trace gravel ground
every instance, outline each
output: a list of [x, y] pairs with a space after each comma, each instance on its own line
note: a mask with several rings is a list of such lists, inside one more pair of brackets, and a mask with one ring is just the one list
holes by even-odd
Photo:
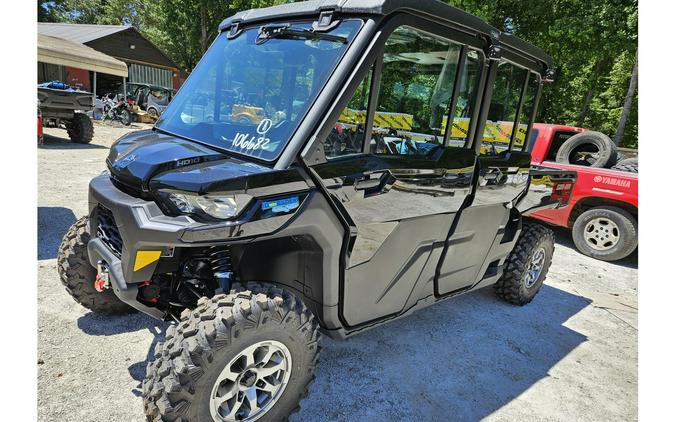
[[[497, 300], [489, 288], [451, 299], [341, 343], [325, 338], [317, 378], [294, 421], [486, 420], [495, 421], [637, 420], [637, 254], [617, 263], [603, 263], [577, 253], [567, 232], [557, 231], [556, 253], [545, 285], [533, 303], [520, 309]], [[94, 141], [89, 145], [70, 144], [63, 129], [46, 129], [46, 145], [38, 149], [39, 180], [38, 237], [38, 412], [40, 421], [144, 421], [140, 385], [149, 356], [156, 342], [162, 339], [167, 325], [140, 314], [122, 317], [100, 317], [75, 304], [58, 281], [55, 258], [60, 239], [72, 223], [87, 212], [87, 186], [90, 179], [101, 172], [111, 142], [128, 131], [145, 127], [139, 124], [129, 128], [96, 125]]]

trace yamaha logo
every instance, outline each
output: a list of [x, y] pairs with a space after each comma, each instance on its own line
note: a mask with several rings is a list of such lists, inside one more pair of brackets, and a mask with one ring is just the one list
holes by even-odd
[[631, 182], [629, 180], [611, 177], [601, 176], [595, 176], [593, 180], [597, 183], [601, 183], [605, 185], [617, 186], [618, 187], [628, 188], [631, 186]]

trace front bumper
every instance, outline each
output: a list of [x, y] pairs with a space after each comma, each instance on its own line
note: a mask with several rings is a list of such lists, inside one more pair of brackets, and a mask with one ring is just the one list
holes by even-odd
[[[107, 175], [102, 175], [90, 181], [89, 192], [89, 206], [92, 238], [98, 230], [100, 206], [106, 208], [112, 216], [122, 242], [121, 254], [117, 256], [101, 239], [93, 239], [90, 243], [95, 250], [90, 251], [90, 261], [95, 259], [91, 253], [96, 252], [121, 261], [119, 273], [127, 283], [132, 284], [139, 283], [150, 279], [156, 267], [157, 261], [134, 271], [135, 262], [138, 251], [159, 251], [164, 255], [174, 247], [183, 245], [182, 236], [187, 229], [199, 228], [205, 225], [185, 216], [171, 217], [164, 215], [156, 203], [133, 197], [123, 192], [114, 186]], [[113, 264], [106, 259], [107, 264]], [[94, 267], [97, 261], [92, 261]], [[97, 251], [104, 248], [104, 252]]]
[[[253, 201], [248, 212], [244, 212], [239, 220], [219, 223], [204, 223], [196, 221], [189, 216], [166, 216], [154, 201], [149, 201], [129, 195], [119, 189], [113, 184], [108, 175], [101, 175], [91, 180], [89, 187], [89, 205], [92, 240], [88, 243], [88, 252], [91, 265], [96, 267], [100, 259], [108, 265], [111, 284], [114, 291], [121, 300], [139, 310], [159, 318], [163, 317], [164, 313], [155, 308], [149, 307], [137, 301], [138, 284], [151, 279], [163, 257], [173, 256], [177, 248], [204, 247], [226, 244], [248, 243], [255, 238], [273, 233], [279, 230], [292, 218], [292, 214], [264, 219], [252, 219], [248, 217], [256, 214], [260, 201]], [[119, 234], [121, 249], [111, 247], [108, 239], [98, 236], [99, 216], [103, 207], [112, 219], [116, 230]], [[155, 260], [141, 262], [143, 254], [152, 254]]]
[[[185, 245], [181, 238], [186, 230], [193, 228], [199, 228], [205, 225], [185, 216], [173, 217], [165, 216], [156, 203], [133, 197], [116, 188], [107, 175], [101, 175], [90, 182], [89, 193], [90, 229], [93, 237], [87, 245], [90, 264], [95, 268], [100, 260], [108, 265], [111, 287], [120, 300], [143, 312], [160, 319], [164, 319], [164, 312], [156, 308], [147, 306], [137, 300], [138, 290], [138, 283], [151, 279], [160, 260], [157, 260], [139, 268], [136, 262], [138, 251], [157, 251], [161, 255], [167, 255], [174, 247]], [[102, 238], [96, 237], [100, 222], [99, 215], [102, 206], [107, 209], [114, 219], [114, 223], [121, 239], [121, 251], [115, 251]]]

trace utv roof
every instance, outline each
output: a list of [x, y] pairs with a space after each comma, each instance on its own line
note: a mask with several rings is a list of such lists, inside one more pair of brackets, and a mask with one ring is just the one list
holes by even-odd
[[317, 15], [323, 12], [332, 11], [339, 14], [350, 15], [376, 15], [385, 16], [397, 12], [406, 12], [422, 16], [437, 21], [443, 21], [452, 25], [462, 27], [472, 32], [483, 34], [493, 41], [522, 52], [544, 63], [549, 70], [553, 65], [553, 59], [541, 49], [512, 35], [504, 33], [471, 14], [437, 0], [311, 0], [293, 3], [288, 3], [270, 7], [250, 10], [240, 12], [224, 20], [219, 26], [219, 30], [223, 31], [236, 23], [245, 25], [251, 23], [292, 17], [297, 18]]

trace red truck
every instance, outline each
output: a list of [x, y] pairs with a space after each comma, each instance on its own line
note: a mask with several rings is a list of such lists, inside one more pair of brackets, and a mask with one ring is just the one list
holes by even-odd
[[570, 195], [569, 207], [541, 210], [532, 214], [533, 217], [550, 224], [570, 228], [574, 242], [579, 251], [594, 258], [607, 261], [619, 260], [629, 255], [636, 249], [638, 241], [637, 223], [638, 217], [638, 174], [602, 168], [559, 163], [555, 161], [558, 150], [564, 142], [572, 136], [586, 130], [576, 127], [548, 124], [534, 124], [531, 133], [532, 142], [528, 145], [532, 158], [532, 163], [555, 168], [573, 170], [577, 172], [577, 181], [566, 195]]

